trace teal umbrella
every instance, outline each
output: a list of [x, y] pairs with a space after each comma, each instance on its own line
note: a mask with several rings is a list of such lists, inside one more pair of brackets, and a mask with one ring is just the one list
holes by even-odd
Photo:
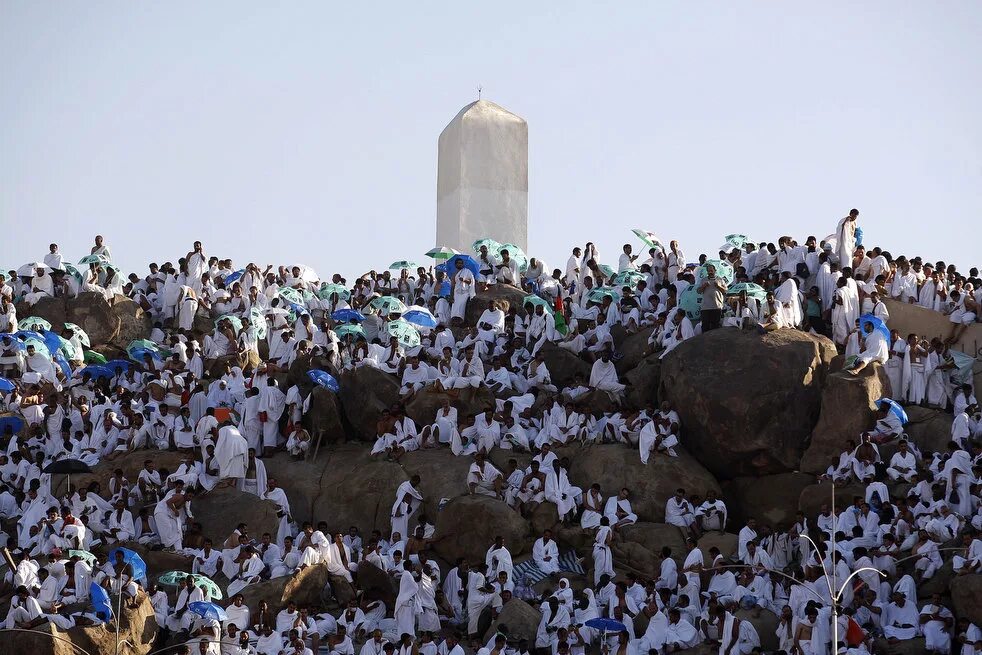
[[955, 365], [951, 372], [951, 377], [952, 381], [962, 384], [966, 384], [970, 383], [972, 377], [975, 358], [963, 352], [952, 349], [949, 352], [948, 358]]
[[701, 315], [702, 295], [697, 292], [695, 286], [688, 286], [679, 297], [679, 306], [687, 315], [691, 320], [698, 320]]
[[587, 296], [587, 301], [598, 302], [596, 303], [602, 302], [603, 297], [607, 296], [616, 301], [620, 296], [620, 294], [616, 288], [602, 286], [591, 289]]
[[368, 306], [372, 309], [376, 310], [380, 315], [387, 316], [393, 313], [401, 313], [405, 312], [407, 308], [405, 304], [397, 298], [393, 296], [381, 296], [372, 300]]
[[99, 255], [91, 254], [80, 259], [78, 263], [79, 265], [102, 264], [106, 263], [108, 261], [103, 255]]
[[397, 260], [390, 265], [388, 269], [392, 270], [415, 269], [418, 265], [412, 261], [406, 260]]
[[425, 256], [438, 260], [446, 260], [457, 254], [461, 254], [454, 249], [443, 246], [438, 246], [425, 253]]
[[712, 265], [716, 268], [716, 276], [723, 281], [725, 285], [729, 286], [733, 282], [734, 276], [734, 271], [732, 265], [728, 262], [716, 259], [707, 259], [706, 263], [695, 270], [695, 286], [697, 287], [706, 279], [707, 271], [707, 266]]
[[650, 248], [656, 248], [664, 250], [661, 240], [652, 232], [638, 228], [631, 230], [636, 236]]
[[81, 272], [73, 265], [64, 261], [62, 265], [66, 272], [73, 276], [77, 281], [81, 282], [82, 278]]
[[45, 343], [39, 339], [31, 337], [22, 341], [22, 346], [25, 353], [29, 346], [33, 346], [36, 353], [41, 354], [48, 358], [52, 357], [50, 351]]
[[490, 238], [483, 238], [473, 241], [472, 248], [475, 253], [480, 253], [481, 247], [486, 246], [489, 252], [495, 253], [501, 244], [495, 240]]
[[386, 323], [386, 330], [389, 335], [396, 337], [401, 345], [408, 348], [413, 348], [419, 346], [421, 341], [419, 332], [416, 327], [407, 321], [402, 318]]
[[226, 320], [230, 322], [237, 334], [242, 328], [242, 323], [240, 318], [234, 315], [230, 314], [226, 314], [219, 317], [214, 323], [217, 328], [221, 322]]
[[552, 308], [549, 302], [542, 298], [538, 296], [534, 295], [527, 295], [522, 300], [522, 306], [531, 304], [533, 308], [538, 305], [543, 306], [547, 311], [551, 311]]
[[758, 284], [752, 283], [742, 282], [740, 283], [734, 284], [728, 288], [726, 294], [729, 295], [739, 295], [745, 291], [747, 294], [748, 298], [753, 298], [759, 300], [766, 300], [766, 290]]
[[223, 595], [218, 585], [208, 577], [200, 574], [192, 574], [181, 571], [173, 570], [162, 574], [158, 579], [158, 583], [167, 586], [176, 586], [184, 579], [188, 577], [192, 578], [195, 587], [204, 587], [209, 593], [212, 599], [222, 599]]
[[637, 271], [626, 271], [619, 273], [614, 277], [613, 284], [614, 286], [619, 287], [627, 286], [633, 288], [636, 286], [639, 281], [644, 281], [648, 278], [644, 274]]
[[65, 328], [71, 331], [78, 337], [79, 341], [83, 346], [87, 347], [91, 346], [90, 340], [86, 332], [81, 327], [74, 323], [66, 322], [64, 324]]
[[27, 330], [38, 331], [37, 325], [42, 330], [47, 331], [51, 330], [51, 323], [44, 319], [36, 316], [30, 316], [23, 319], [18, 322], [18, 330]]
[[733, 233], [735, 234], [729, 234], [724, 237], [725, 243], [731, 250], [735, 248], [737, 249], [741, 248], [748, 240], [746, 235]]
[[70, 549], [68, 553], [69, 558], [76, 556], [85, 561], [91, 566], [94, 566], [97, 560], [96, 556], [92, 553], [86, 550], [80, 550]]
[[616, 275], [616, 271], [610, 266], [605, 264], [602, 264], [598, 266], [603, 273], [606, 280], [611, 278]]
[[366, 336], [363, 328], [359, 325], [346, 324], [335, 328], [334, 333], [340, 338], [350, 335], [353, 337], [364, 337]]
[[268, 330], [268, 323], [260, 308], [254, 305], [250, 310], [249, 315], [250, 322], [255, 329], [257, 338], [263, 339], [267, 336]]
[[514, 259], [518, 264], [520, 272], [525, 272], [528, 267], [529, 259], [523, 249], [512, 243], [503, 243], [498, 246], [494, 254], [500, 258], [501, 258], [501, 251], [507, 250], [511, 259]]
[[302, 294], [296, 289], [289, 287], [281, 287], [278, 292], [278, 296], [292, 303], [303, 304], [304, 300]]
[[340, 299], [347, 300], [351, 298], [351, 292], [344, 287], [343, 285], [331, 283], [326, 283], [321, 286], [317, 293], [318, 297], [323, 300], [329, 300], [331, 295], [337, 294]]

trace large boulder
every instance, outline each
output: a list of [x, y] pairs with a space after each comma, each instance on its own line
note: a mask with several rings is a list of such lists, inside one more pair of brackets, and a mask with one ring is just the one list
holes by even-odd
[[624, 526], [618, 530], [623, 541], [639, 543], [656, 555], [660, 555], [662, 547], [670, 547], [672, 558], [683, 562], [686, 556], [685, 537], [677, 526], [660, 523], [639, 522], [632, 525]]
[[91, 292], [82, 293], [76, 298], [66, 299], [66, 314], [70, 321], [80, 326], [88, 335], [92, 346], [114, 344], [118, 337], [121, 321], [118, 316], [114, 313], [113, 308], [102, 294]]
[[322, 439], [322, 444], [330, 444], [346, 440], [346, 434], [342, 423], [340, 402], [335, 394], [326, 388], [319, 386], [315, 386], [311, 393], [309, 410], [303, 416], [303, 425], [310, 433], [315, 445], [318, 438]]
[[724, 558], [728, 558], [737, 553], [739, 538], [737, 534], [729, 533], [721, 533], [713, 531], [704, 533], [698, 539], [698, 545], [708, 563], [710, 562], [709, 551], [711, 548], [716, 547]]
[[734, 529], [743, 526], [747, 518], [753, 516], [760, 522], [778, 528], [787, 528], [795, 521], [799, 497], [804, 488], [815, 483], [815, 477], [804, 473], [782, 473], [758, 478], [740, 477], [723, 484], [724, 496], [727, 504], [729, 525]]
[[119, 328], [112, 344], [124, 349], [131, 341], [148, 337], [152, 328], [152, 318], [138, 304], [123, 296], [117, 294], [112, 303], [112, 310], [119, 320]]
[[369, 449], [362, 444], [339, 444], [323, 450], [316, 461], [299, 462], [282, 455], [264, 460], [268, 475], [276, 478], [287, 493], [294, 521], [325, 521], [331, 531], [345, 530], [354, 525], [365, 535], [377, 528], [387, 533], [390, 528], [390, 513], [397, 487], [408, 478], [402, 468], [394, 462], [371, 458]]
[[759, 475], [796, 470], [808, 436], [819, 417], [822, 386], [829, 363], [837, 353], [832, 341], [796, 330], [780, 330], [760, 335], [755, 332], [732, 329], [719, 329], [685, 341], [665, 357], [661, 365], [661, 385], [666, 398], [671, 401], [680, 415], [684, 442], [699, 461], [716, 475], [726, 478], [744, 475]]
[[[109, 481], [112, 477], [115, 469], [121, 469], [124, 476], [131, 484], [135, 484], [146, 461], [151, 461], [158, 471], [172, 473], [180, 465], [183, 455], [175, 451], [159, 451], [138, 450], [121, 453], [113, 453], [107, 458], [103, 458], [91, 473], [71, 475], [72, 486], [76, 488], [86, 487], [92, 482], [97, 482], [103, 493], [107, 493]], [[52, 478], [52, 493], [60, 496], [67, 488], [67, 476], [55, 474]]]
[[834, 485], [830, 482], [825, 481], [816, 484], [810, 485], [801, 490], [798, 502], [798, 509], [804, 513], [810, 524], [814, 525], [815, 518], [820, 512], [822, 505], [827, 505], [831, 509], [833, 505], [833, 486], [834, 488], [834, 504], [836, 515], [852, 505], [856, 496], [865, 497], [865, 486], [860, 484]]
[[978, 574], [956, 576], [952, 581], [949, 588], [954, 611], [959, 618], [965, 617], [977, 625], [982, 621], [982, 575]]
[[[446, 448], [410, 452], [401, 457], [399, 463], [407, 476], [420, 475], [420, 491], [424, 498], [423, 509], [432, 524], [438, 513], [440, 504], [443, 499], [451, 499], [469, 493], [466, 481], [472, 458], [456, 456]], [[411, 518], [412, 526], [417, 516]]]
[[648, 407], [656, 407], [659, 401], [659, 395], [661, 364], [661, 359], [656, 355], [652, 355], [641, 360], [639, 364], [624, 375], [623, 380], [628, 386], [626, 393], [626, 403], [630, 408], [641, 409]]
[[456, 498], [448, 503], [437, 516], [435, 533], [433, 537], [433, 548], [438, 555], [449, 562], [453, 562], [461, 556], [473, 562], [483, 562], [488, 548], [497, 536], [501, 536], [512, 555], [518, 555], [530, 549], [531, 537], [528, 524], [521, 515], [501, 500], [481, 495], [469, 495]]
[[911, 405], [904, 408], [910, 421], [903, 427], [910, 440], [918, 446], [922, 453], [937, 452], [945, 452], [948, 443], [951, 439], [951, 426], [954, 418], [952, 414], [938, 410]]
[[[654, 329], [654, 327], [644, 328], [633, 334], [625, 334], [621, 340], [614, 336], [616, 346], [621, 358], [614, 364], [619, 375], [623, 375], [637, 366], [649, 353], [649, 347], [648, 340]], [[612, 335], [616, 335], [613, 328]]]
[[800, 469], [805, 472], [818, 474], [824, 472], [832, 461], [843, 451], [847, 440], [858, 441], [860, 434], [874, 425], [876, 420], [876, 402], [880, 397], [889, 396], [889, 383], [884, 369], [878, 365], [864, 369], [857, 375], [847, 372], [840, 372], [828, 376], [822, 394], [822, 408], [817, 425], [812, 432], [810, 442], [802, 457]]
[[661, 563], [660, 557], [654, 552], [642, 544], [632, 541], [615, 541], [610, 545], [615, 571], [619, 573], [634, 573], [647, 578], [657, 578], [659, 574]]
[[398, 594], [398, 584], [393, 577], [374, 564], [363, 560], [358, 564], [357, 573], [358, 586], [362, 591], [366, 599], [370, 601], [380, 600], [385, 603], [386, 607], [394, 607]]
[[518, 288], [507, 284], [496, 284], [476, 293], [475, 297], [468, 301], [465, 313], [465, 322], [467, 326], [474, 327], [482, 314], [488, 308], [488, 304], [491, 300], [495, 300], [499, 308], [507, 314], [511, 305], [517, 306], [520, 314], [524, 315], [522, 304], [523, 299], [527, 294]]
[[343, 373], [339, 381], [340, 389], [340, 398], [345, 418], [358, 438], [368, 441], [374, 441], [377, 435], [377, 423], [383, 410], [391, 408], [399, 399], [399, 383], [394, 376], [370, 366], [363, 366]]
[[243, 589], [244, 604], [251, 608], [257, 608], [261, 601], [266, 601], [270, 610], [273, 615], [285, 607], [289, 601], [294, 601], [300, 607], [320, 606], [324, 590], [328, 583], [329, 576], [326, 564], [321, 563], [306, 567], [290, 576], [283, 576], [247, 586]]
[[545, 343], [540, 350], [544, 357], [544, 361], [552, 379], [553, 384], [560, 388], [571, 386], [576, 378], [580, 377], [584, 384], [589, 380], [592, 367], [587, 362], [571, 352], [552, 343]]
[[277, 516], [278, 506], [273, 502], [239, 490], [235, 487], [226, 487], [217, 488], [193, 499], [192, 504], [193, 520], [201, 524], [207, 536], [217, 544], [227, 539], [240, 523], [245, 523], [250, 536], [257, 539], [264, 533], [268, 532], [275, 537], [279, 524]]
[[570, 480], [585, 491], [594, 483], [599, 483], [605, 496], [617, 493], [623, 487], [627, 487], [631, 494], [630, 498], [634, 511], [642, 521], [655, 522], [665, 522], [665, 504], [680, 486], [688, 493], [703, 496], [710, 489], [720, 492], [720, 488], [714, 477], [682, 448], [678, 457], [653, 456], [647, 465], [642, 464], [636, 448], [629, 448], [619, 444], [588, 446], [582, 449], [568, 448], [561, 449], [561, 454], [571, 456]]
[[469, 388], [460, 391], [456, 398], [451, 398], [447, 393], [438, 391], [432, 387], [428, 387], [423, 391], [417, 394], [406, 404], [406, 413], [416, 424], [418, 429], [433, 423], [438, 412], [441, 408], [444, 400], [450, 398], [452, 406], [458, 410], [458, 418], [471, 417], [495, 407], [495, 396], [487, 387], [483, 385], [477, 389]]
[[485, 644], [495, 634], [501, 625], [507, 626], [509, 640], [527, 640], [530, 645], [534, 642], [541, 617], [540, 611], [519, 598], [514, 598], [502, 606], [497, 618], [484, 636]]

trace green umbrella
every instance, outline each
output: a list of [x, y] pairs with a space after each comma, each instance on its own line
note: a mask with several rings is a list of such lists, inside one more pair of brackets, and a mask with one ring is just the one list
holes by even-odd
[[216, 583], [206, 576], [199, 574], [192, 574], [180, 571], [174, 570], [162, 574], [158, 579], [158, 583], [167, 586], [176, 586], [185, 578], [190, 577], [193, 579], [195, 587], [204, 587], [209, 593], [212, 599], [222, 599], [223, 595], [220, 589]]
[[387, 316], [393, 313], [401, 313], [405, 312], [407, 308], [405, 304], [397, 298], [393, 296], [381, 296], [372, 300], [368, 306], [377, 311], [383, 316]]
[[601, 302], [604, 296], [608, 296], [614, 300], [616, 300], [621, 296], [618, 290], [614, 288], [601, 286], [591, 289], [587, 296], [587, 300], [598, 303]]
[[646, 280], [647, 278], [644, 274], [637, 271], [625, 271], [620, 273], [619, 273], [614, 277], [613, 284], [618, 287], [627, 286], [633, 288], [637, 285], [638, 282]]
[[438, 260], [448, 260], [456, 254], [460, 254], [457, 250], [443, 246], [438, 246], [425, 253], [425, 256]]
[[394, 270], [413, 269], [417, 267], [417, 264], [411, 261], [405, 260], [398, 260], [394, 262], [389, 266], [389, 270]]
[[76, 550], [72, 549], [68, 551], [69, 558], [76, 556], [84, 560], [90, 564], [90, 566], [94, 566], [97, 560], [96, 556], [92, 553], [86, 550]]
[[742, 282], [733, 285], [728, 288], [726, 292], [727, 295], [739, 295], [744, 292], [746, 292], [748, 297], [760, 300], [766, 300], [766, 290], [758, 284], [752, 283]]
[[147, 339], [137, 339], [132, 341], [127, 345], [126, 350], [137, 349], [135, 348], [150, 350], [156, 352], [160, 350], [160, 346], [154, 341]]
[[104, 364], [108, 361], [106, 357], [95, 351], [91, 350], [86, 350], [84, 356], [84, 362], [87, 364]]
[[649, 231], [636, 228], [631, 231], [644, 243], [651, 248], [656, 248], [664, 250], [661, 240], [653, 233]]
[[83, 346], [87, 347], [91, 346], [90, 340], [86, 332], [81, 327], [74, 323], [66, 322], [64, 325], [66, 329], [70, 330], [78, 337], [79, 341]]
[[108, 260], [102, 255], [97, 255], [93, 254], [84, 257], [79, 260], [78, 265], [102, 264], [106, 264]]
[[351, 292], [342, 285], [330, 283], [324, 283], [317, 292], [317, 295], [320, 299], [329, 300], [331, 295], [338, 294], [339, 299], [348, 300], [351, 296]]
[[729, 234], [724, 237], [726, 246], [727, 245], [731, 247], [731, 249], [734, 248], [740, 249], [747, 241], [747, 236], [742, 234]]
[[420, 345], [420, 334], [416, 327], [407, 321], [402, 318], [386, 323], [386, 331], [391, 336], [395, 336], [401, 345], [408, 348], [413, 348]]
[[483, 238], [473, 241], [472, 248], [475, 253], [480, 253], [481, 247], [486, 246], [489, 252], [495, 253], [501, 244], [495, 240], [490, 238]]
[[542, 298], [538, 296], [534, 295], [527, 295], [522, 300], [522, 306], [531, 304], [533, 306], [533, 310], [536, 305], [542, 305], [547, 311], [551, 311], [551, 306], [549, 302]]
[[240, 318], [234, 315], [230, 314], [226, 314], [219, 317], [214, 323], [217, 328], [222, 321], [227, 320], [231, 323], [236, 333], [240, 332], [242, 329], [242, 322]]
[[37, 331], [34, 326], [40, 326], [42, 330], [46, 331], [51, 330], [51, 323], [44, 319], [36, 316], [30, 316], [18, 322], [18, 330], [28, 330]]
[[336, 335], [340, 338], [350, 335], [357, 337], [357, 336], [366, 337], [365, 333], [362, 327], [359, 325], [346, 324], [338, 327], [334, 330]]

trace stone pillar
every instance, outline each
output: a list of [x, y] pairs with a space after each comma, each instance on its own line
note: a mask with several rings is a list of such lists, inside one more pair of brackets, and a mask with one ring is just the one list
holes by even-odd
[[450, 247], [470, 253], [472, 241], [486, 237], [527, 248], [528, 186], [528, 128], [524, 119], [487, 100], [479, 100], [463, 108], [440, 134], [438, 145], [437, 223], [436, 245]]

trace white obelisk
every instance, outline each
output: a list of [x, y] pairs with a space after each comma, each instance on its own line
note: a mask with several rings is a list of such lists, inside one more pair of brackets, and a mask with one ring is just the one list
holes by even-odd
[[527, 249], [528, 189], [528, 127], [524, 119], [487, 100], [479, 100], [464, 107], [440, 134], [438, 145], [437, 221], [436, 245], [451, 247], [470, 254], [472, 241], [487, 237]]

